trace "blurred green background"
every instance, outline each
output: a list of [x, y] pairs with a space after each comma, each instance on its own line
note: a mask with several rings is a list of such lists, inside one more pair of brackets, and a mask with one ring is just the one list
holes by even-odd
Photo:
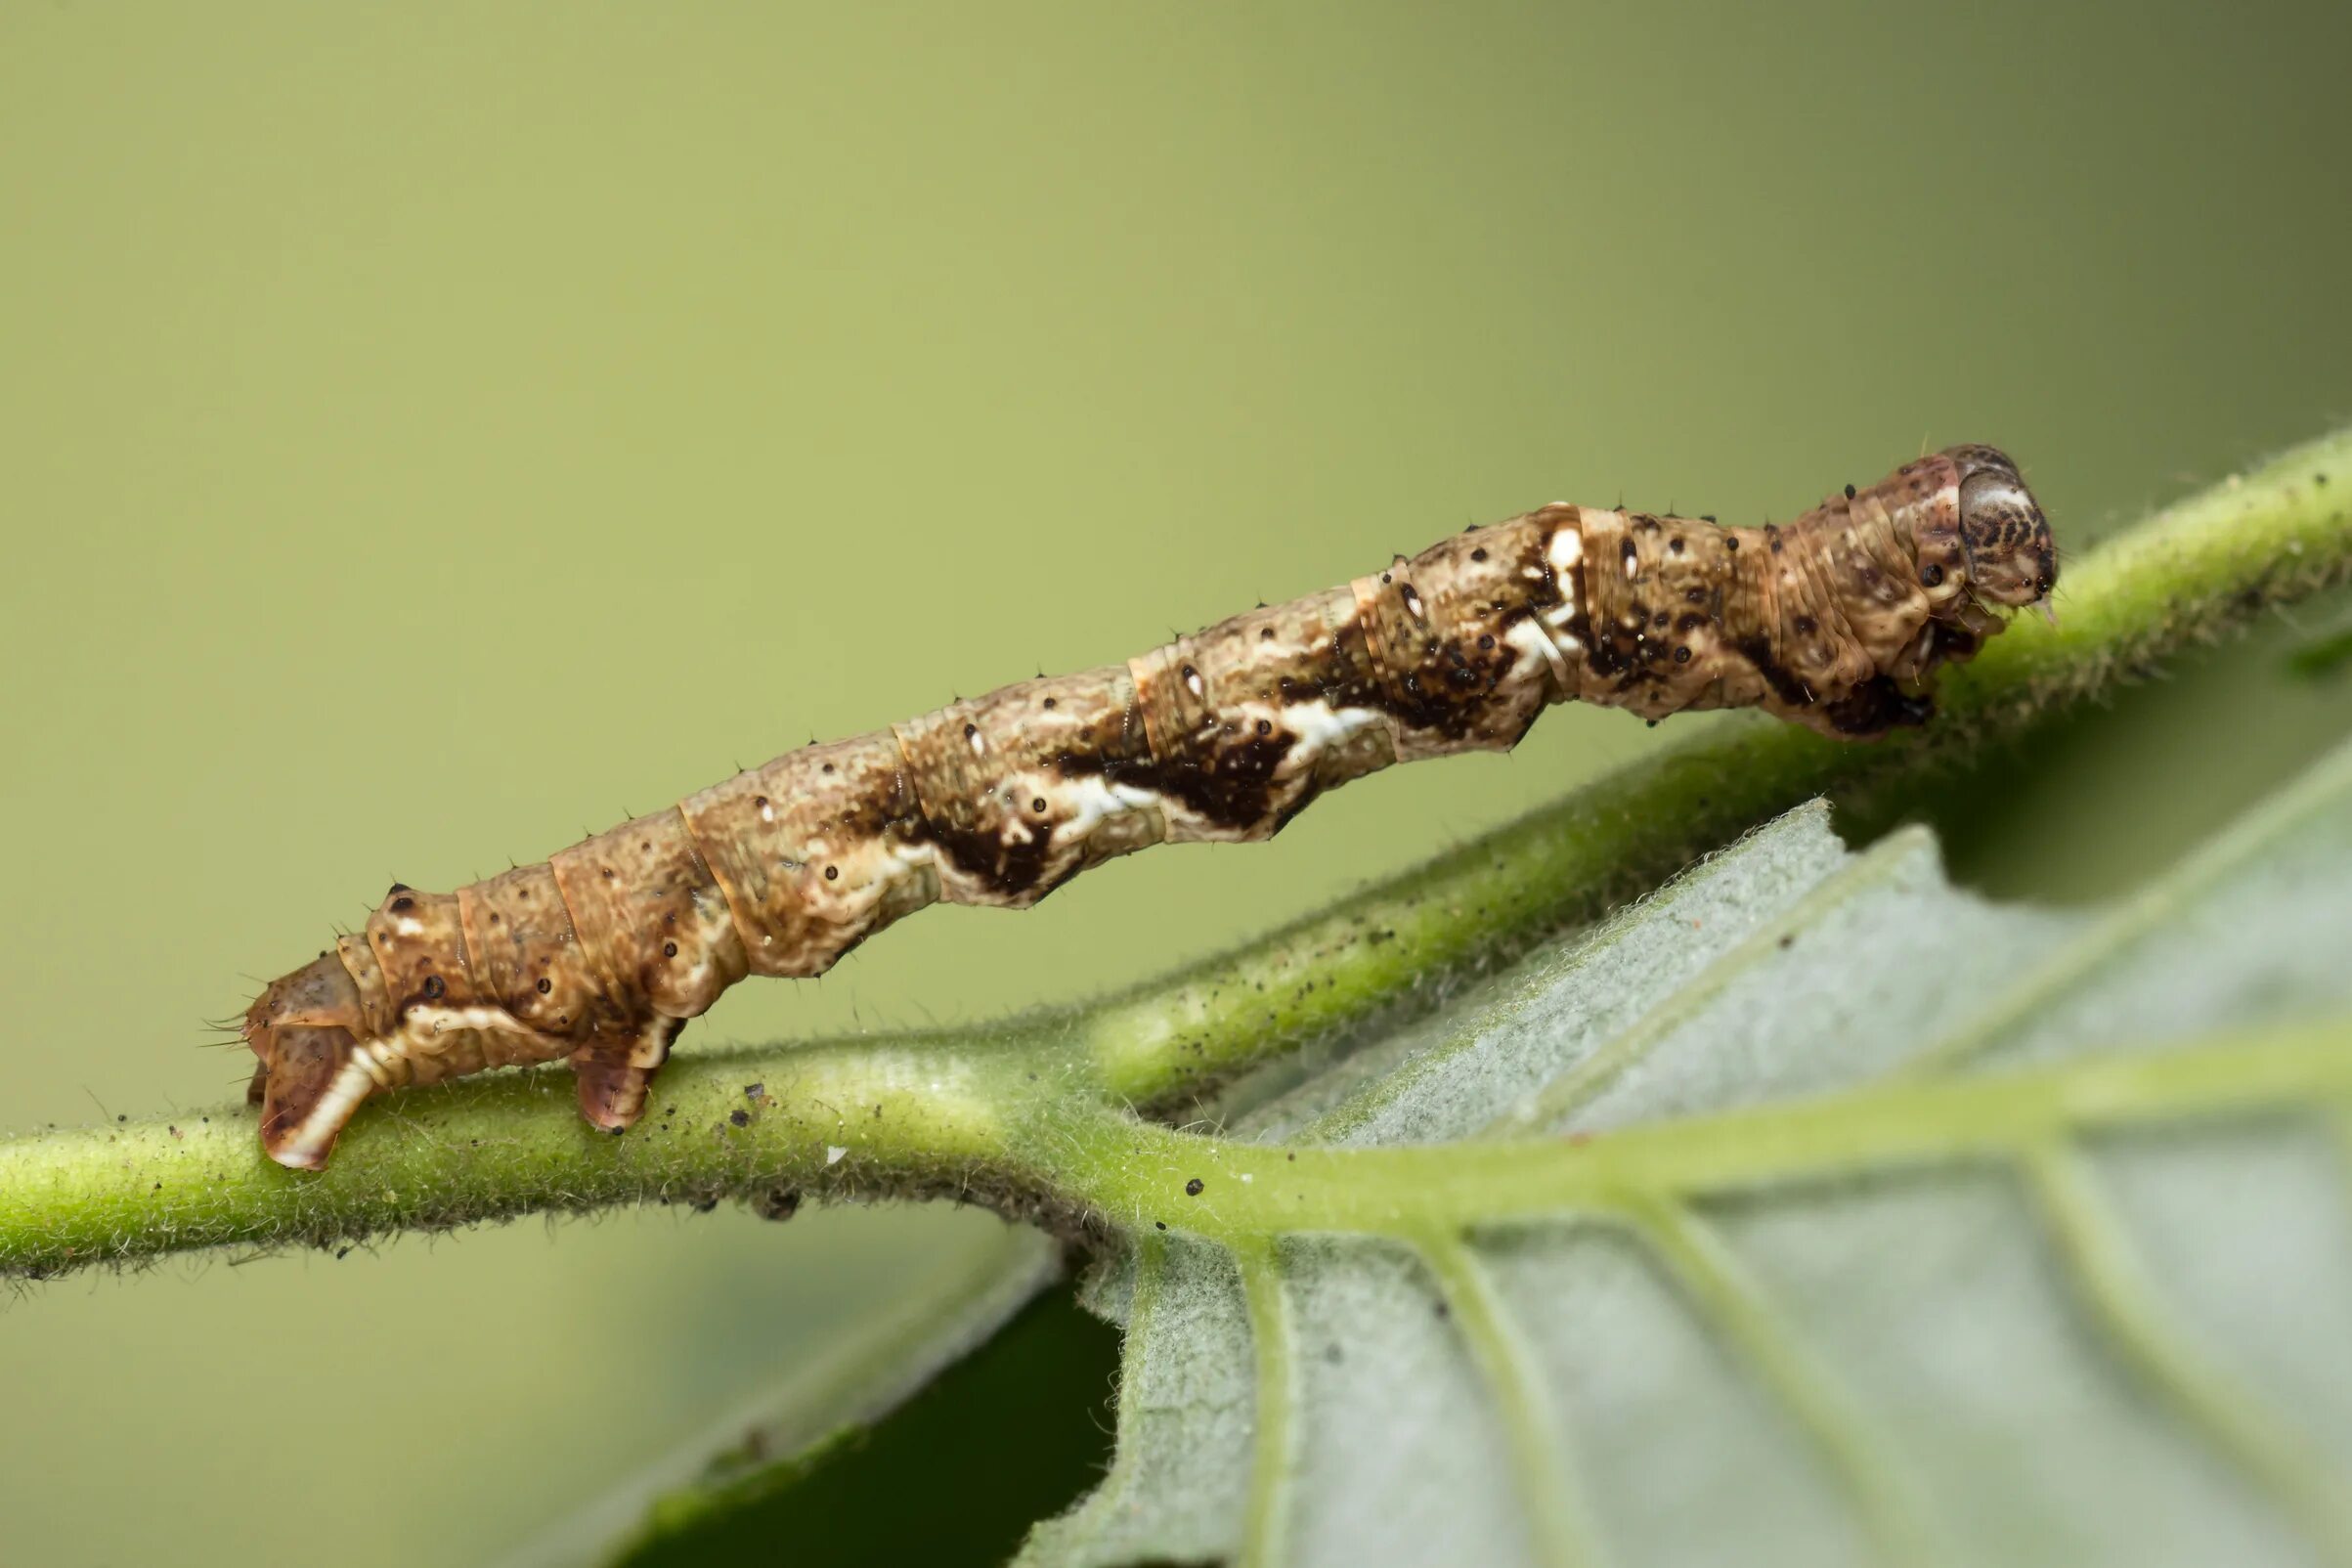
[[[400, 879], [447, 889], [814, 736], [851, 733], [1036, 671], [1091, 665], [1553, 498], [1780, 518], [1936, 444], [1989, 439], [2018, 454], [2069, 544], [2352, 414], [2346, 7], [1733, 5], [186, 7], [35, 2], [0, 9], [0, 788], [5, 800], [0, 1128], [222, 1103], [248, 1067], [203, 1031]], [[986, 1215], [904, 1208], [806, 1213], [789, 1227], [668, 1211], [257, 1262], [212, 1259], [23, 1290], [0, 1305], [0, 1552], [13, 1562], [460, 1562], [495, 1556], [768, 1383], [825, 1360], [877, 1309], [989, 1243]], [[1549, 797], [1657, 739], [1623, 715], [1553, 716], [1518, 754], [1408, 768], [1342, 794], [1267, 848], [1141, 855], [1029, 912], [934, 910], [813, 983], [742, 986], [686, 1044], [969, 1020], [1130, 980], [1221, 945]], [[2078, 898], [2121, 888], [2352, 726], [2352, 689], [2276, 675], [2290, 627], [2003, 760], [1938, 810], [1963, 873], [2008, 893]], [[1001, 1443], [1084, 1412], [1010, 1409]]]

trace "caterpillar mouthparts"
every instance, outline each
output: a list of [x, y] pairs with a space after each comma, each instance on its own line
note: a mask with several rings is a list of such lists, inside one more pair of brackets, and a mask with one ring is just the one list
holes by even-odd
[[283, 1166], [321, 1169], [357, 1106], [375, 1092], [517, 1064], [568, 1060], [587, 1120], [617, 1132], [634, 1124], [678, 1030], [747, 974], [812, 978], [897, 917], [936, 900], [1025, 908], [1088, 866], [1155, 843], [1269, 839], [1323, 791], [1402, 760], [1513, 746], [1546, 706], [1573, 699], [1624, 708], [1652, 720], [1682, 711], [1751, 706], [1845, 739], [1926, 721], [1936, 669], [1970, 658], [2016, 608], [2047, 604], [2058, 570], [2049, 526], [2014, 462], [1993, 447], [1961, 446], [1910, 462], [1866, 490], [1849, 486], [1786, 527], [1720, 528], [1713, 521], [1556, 504], [1450, 539], [1338, 588], [1248, 612], [1116, 666], [1019, 683], [871, 734], [798, 750], [554, 855], [444, 895], [393, 885], [361, 931], [265, 989], [243, 1018], [264, 1150]]

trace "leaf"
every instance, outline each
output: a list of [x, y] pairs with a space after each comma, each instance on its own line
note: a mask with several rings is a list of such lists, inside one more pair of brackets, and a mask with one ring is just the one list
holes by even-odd
[[1798, 809], [1582, 938], [1546, 947], [1416, 1024], [1257, 1106], [1216, 1141], [1167, 1153], [1199, 1186], [1156, 1207], [1094, 1293], [1127, 1330], [1114, 1468], [1094, 1495], [1033, 1534], [1021, 1560], [1037, 1567], [1203, 1560], [1307, 1564], [1758, 1561], [2247, 1562], [2352, 1559], [2352, 1228], [2345, 1204], [2352, 1086], [2352, 747], [2130, 899], [2093, 913], [1996, 907], [1946, 884], [1929, 835], [1904, 829], [1857, 855], [1840, 846], [1820, 805]]
[[946, 1367], [903, 1404], [879, 1420], [843, 1426], [780, 1463], [742, 1463], [662, 1500], [617, 1560], [632, 1568], [773, 1560], [779, 1541], [791, 1543], [791, 1559], [814, 1562], [921, 1562], [939, 1566], [1000, 1563], [1037, 1514], [1064, 1505], [1100, 1471], [1107, 1446], [1103, 1405], [1117, 1352], [1105, 1326], [1085, 1316], [1062, 1290], [1033, 1299], [990, 1337], [980, 1351]]
[[[822, 1476], [838, 1494], [845, 1467], [874, 1468], [857, 1449], [888, 1423], [907, 1424], [909, 1408], [950, 1391], [975, 1346], [1019, 1348], [1024, 1335], [1010, 1325], [1034, 1310], [1037, 1299], [1064, 1274], [1053, 1244], [1034, 1231], [1008, 1228], [997, 1245], [985, 1249], [936, 1288], [882, 1309], [854, 1345], [725, 1413], [711, 1430], [653, 1461], [503, 1559], [504, 1568], [558, 1568], [602, 1561], [656, 1562], [710, 1548], [708, 1534], [751, 1532], [771, 1523], [779, 1496], [811, 1476]], [[1081, 1355], [1061, 1358], [1081, 1387], [1092, 1364]], [[797, 1539], [810, 1541], [812, 1521], [796, 1519]]]

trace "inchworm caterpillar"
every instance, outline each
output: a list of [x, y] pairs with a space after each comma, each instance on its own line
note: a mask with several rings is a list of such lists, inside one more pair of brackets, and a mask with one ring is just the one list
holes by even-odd
[[527, 867], [442, 895], [394, 885], [361, 932], [267, 988], [244, 1017], [265, 1150], [284, 1166], [320, 1169], [356, 1106], [374, 1091], [509, 1065], [568, 1059], [586, 1118], [615, 1132], [632, 1125], [678, 1030], [745, 975], [816, 977], [876, 929], [936, 900], [1024, 908], [1095, 862], [1159, 842], [1268, 839], [1322, 791], [1398, 761], [1514, 745], [1546, 705], [1574, 699], [1626, 708], [1652, 719], [1685, 710], [1756, 706], [1836, 736], [1870, 737], [1929, 716], [1928, 680], [1938, 665], [1969, 659], [2010, 610], [2047, 598], [2057, 570], [2048, 525], [2012, 461], [1993, 448], [1964, 445], [1907, 464], [1871, 488], [1846, 490], [1784, 528], [1725, 529], [1702, 520], [1557, 504], [1455, 537], [1347, 586], [1237, 617], [1120, 665], [1019, 683], [859, 738], [806, 747]]

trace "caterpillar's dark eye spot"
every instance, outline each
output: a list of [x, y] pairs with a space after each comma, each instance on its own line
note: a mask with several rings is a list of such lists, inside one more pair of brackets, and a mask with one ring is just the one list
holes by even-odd
[[762, 795], [755, 798], [755, 806], [763, 810], [769, 806], [769, 799]]
[[552, 989], [551, 980], [543, 977], [537, 983], [537, 990], [541, 995], [550, 994]]
[[406, 896], [393, 898], [389, 906], [393, 912], [404, 912], [414, 908], [414, 899]]
[[1484, 562], [1488, 557], [1488, 551], [1482, 546], [1475, 547], [1471, 553], [1470, 558], [1476, 562]]
[[1047, 710], [1053, 710], [1057, 708], [1058, 704], [1058, 700], [1054, 697], [1048, 696], [1042, 701], [1042, 707]]
[[1816, 630], [1817, 624], [1811, 616], [1800, 616], [1795, 621], [1796, 630], [1802, 634], [1812, 634]]
[[1670, 541], [1668, 546], [1670, 553], [1678, 556], [1684, 552], [1684, 542], [1677, 536]]
[[665, 942], [663, 950], [665, 957], [675, 958], [678, 950], [676, 942]]
[[1260, 630], [1260, 640], [1274, 640], [1276, 633], [1274, 628], [1270, 626]]
[[1033, 812], [1042, 813], [1046, 811], [1048, 804], [1045, 799], [1040, 797], [1032, 799], [1031, 806]]
[[1490, 634], [1481, 634], [1477, 643], [1478, 647], [1483, 650], [1492, 649], [1495, 645], [1495, 638]]
[[1934, 588], [1940, 585], [1944, 576], [1942, 568], [1938, 565], [1931, 563], [1923, 567], [1920, 576], [1924, 586]]
[[1677, 664], [1687, 664], [1692, 656], [1690, 648], [1686, 646], [1680, 646], [1676, 648], [1674, 655], [1674, 661]]
[[829, 762], [822, 765], [821, 771], [826, 774], [833, 774], [836, 770], [836, 765]]
[[426, 977], [422, 986], [422, 993], [427, 1000], [438, 1000], [445, 994], [446, 984], [438, 975]]
[[1255, 728], [1257, 733], [1261, 736], [1270, 735], [1273, 727], [1270, 720], [1261, 719], [1256, 721]]
[[1725, 534], [1723, 538], [1723, 544], [1726, 551], [1736, 551], [1739, 547], [1739, 541], [1736, 536]]
[[1844, 487], [1845, 498], [1851, 501], [1855, 499], [1857, 494], [1856, 487], [1850, 483]]
[[978, 732], [976, 723], [966, 722], [963, 731], [965, 738], [969, 739], [975, 736]]
[[826, 866], [824, 873], [825, 879], [830, 882], [838, 880], [839, 875], [838, 866]]

